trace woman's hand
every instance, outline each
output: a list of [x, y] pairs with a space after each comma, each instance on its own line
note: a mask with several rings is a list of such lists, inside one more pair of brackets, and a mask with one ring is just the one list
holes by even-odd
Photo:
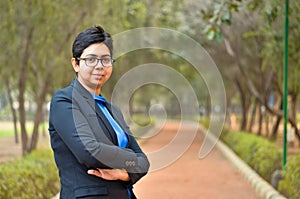
[[92, 169], [88, 170], [88, 174], [97, 176], [98, 177], [102, 178], [106, 180], [116, 180], [129, 181], [130, 179], [130, 178], [126, 170], [124, 169], [102, 169], [98, 168], [96, 169]]

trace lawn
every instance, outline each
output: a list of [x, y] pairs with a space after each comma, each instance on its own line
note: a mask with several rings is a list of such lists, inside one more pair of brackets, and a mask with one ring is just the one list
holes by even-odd
[[[12, 136], [14, 135], [14, 131], [13, 122], [11, 121], [0, 121], [0, 137], [3, 136]], [[27, 133], [30, 134], [32, 133], [33, 127], [33, 122], [30, 121], [26, 123], [27, 129]], [[48, 124], [45, 121], [44, 125], [40, 125], [40, 130], [41, 132], [44, 131]], [[18, 125], [18, 132], [20, 135], [20, 128]]]

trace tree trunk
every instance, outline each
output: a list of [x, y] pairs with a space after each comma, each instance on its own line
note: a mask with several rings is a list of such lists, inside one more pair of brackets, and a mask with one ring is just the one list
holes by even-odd
[[7, 94], [10, 106], [10, 107], [12, 114], [13, 118], [14, 132], [15, 143], [18, 144], [19, 142], [18, 132], [17, 123], [17, 114], [16, 110], [13, 106], [13, 102], [12, 93], [10, 86], [9, 80], [7, 79], [4, 80]]
[[[297, 124], [295, 120], [289, 119], [289, 121], [291, 125], [295, 130], [295, 134], [298, 140], [299, 143], [300, 141], [300, 134], [299, 130], [297, 126]], [[300, 143], [299, 146], [300, 148]]]
[[[289, 111], [290, 109], [290, 123], [295, 130], [295, 133], [298, 139], [299, 143], [300, 143], [300, 137], [299, 130], [297, 126], [297, 94], [293, 92], [290, 93], [291, 99], [291, 105]], [[300, 144], [299, 145], [300, 148]]]
[[273, 126], [271, 136], [271, 140], [276, 140], [277, 138], [278, 130], [280, 122], [281, 122], [282, 116], [276, 116], [276, 121], [274, 125]]
[[253, 131], [253, 127], [256, 119], [256, 110], [257, 104], [255, 99], [253, 105], [253, 106], [251, 114], [251, 117], [248, 129], [249, 132], [252, 132]]
[[[288, 115], [288, 121], [295, 130], [295, 132], [296, 136], [300, 143], [300, 134], [299, 130], [297, 126], [297, 120], [290, 117], [292, 116]], [[277, 110], [273, 109], [266, 104], [266, 107], [268, 111], [274, 115], [275, 115], [282, 118], [283, 116], [283, 111], [281, 110]], [[296, 108], [295, 106], [294, 108]], [[299, 146], [300, 148], [300, 145]]]
[[240, 130], [244, 130], [246, 129], [247, 121], [247, 112], [246, 99], [246, 95], [240, 84], [240, 82], [238, 88], [239, 86], [239, 88], [241, 100], [242, 108], [242, 118], [241, 123]]
[[261, 136], [262, 132], [262, 128], [263, 118], [261, 106], [259, 104], [258, 109], [258, 121], [259, 119], [258, 124], [257, 135]]
[[22, 146], [22, 154], [27, 156], [28, 152], [28, 137], [26, 127], [26, 114], [25, 105], [24, 107], [25, 101], [24, 97], [26, 86], [26, 81], [28, 68], [29, 52], [31, 42], [33, 33], [33, 27], [28, 30], [28, 31], [27, 35], [25, 39], [25, 46], [22, 60], [21, 64], [19, 81], [18, 85], [19, 93], [18, 102], [19, 100], [19, 117], [21, 130]]
[[240, 128], [241, 131], [246, 130], [247, 124], [248, 116], [247, 114], [249, 109], [249, 105], [246, 95], [247, 95], [246, 90], [243, 86], [240, 80], [236, 77], [235, 77], [234, 81], [236, 86], [237, 86], [240, 96], [240, 100], [242, 105], [242, 118]]
[[[271, 140], [276, 140], [277, 138], [278, 130], [280, 123], [282, 119], [282, 115], [274, 115], [276, 116], [276, 120], [273, 126], [271, 134]], [[282, 111], [283, 107], [283, 101], [282, 97], [281, 97], [278, 109], [280, 111]]]
[[266, 137], [269, 138], [269, 132], [270, 134], [269, 129], [269, 124], [270, 116], [267, 112], [265, 115], [265, 127]]
[[[55, 65], [52, 64], [47, 67], [46, 76], [45, 74], [46, 79], [39, 81], [42, 85], [43, 84], [39, 93], [37, 100], [37, 108], [35, 114], [34, 121], [34, 125], [31, 140], [30, 145], [28, 148], [28, 152], [30, 152], [35, 149], [37, 148], [37, 146], [39, 135], [39, 126], [43, 119], [43, 107], [48, 91], [48, 87], [51, 81], [51, 74], [52, 70]], [[73, 27], [67, 34], [65, 40], [65, 42], [60, 44], [59, 48], [58, 46], [57, 54], [60, 54], [63, 50], [63, 48], [67, 43], [70, 39], [71, 34], [73, 33], [78, 25], [85, 17], [87, 13], [84, 10], [76, 23], [74, 23]]]
[[37, 104], [37, 109], [35, 114], [33, 131], [32, 133], [31, 142], [29, 150], [29, 152], [37, 148], [38, 139], [39, 135], [39, 126], [43, 119], [43, 107], [47, 93], [48, 89], [49, 82], [50, 76], [49, 74], [46, 78], [46, 80], [43, 85], [39, 97], [38, 95]]

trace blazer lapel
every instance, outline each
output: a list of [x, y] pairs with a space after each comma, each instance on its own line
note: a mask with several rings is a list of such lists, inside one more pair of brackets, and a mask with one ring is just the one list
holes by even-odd
[[119, 115], [115, 113], [117, 112], [113, 110], [113, 107], [111, 103], [110, 102], [106, 102], [106, 106], [109, 111], [115, 120], [126, 134], [129, 135], [127, 134], [131, 134], [131, 133], [127, 131], [127, 127], [128, 128], [126, 124], [124, 123], [122, 119], [117, 116]]
[[[102, 112], [98, 106], [90, 93], [81, 85], [77, 79], [76, 78], [73, 82], [74, 88], [85, 98], [87, 103], [95, 112], [98, 117], [97, 117], [99, 125], [103, 128], [103, 131], [106, 135], [113, 143], [117, 145], [117, 138], [115, 133], [113, 129], [108, 120]], [[93, 133], [95, 134], [99, 132], [97, 131]]]
[[104, 125], [107, 130], [108, 131], [104, 131], [105, 134], [110, 137], [113, 142], [113, 143], [117, 145], [117, 138], [115, 133], [111, 125], [106, 117], [95, 102], [94, 103], [92, 106], [94, 106], [97, 116], [98, 116], [100, 125], [102, 124], [100, 123], [104, 124]]

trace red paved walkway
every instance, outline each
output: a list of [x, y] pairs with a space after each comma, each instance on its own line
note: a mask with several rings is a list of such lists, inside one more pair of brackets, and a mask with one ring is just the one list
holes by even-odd
[[[176, 161], [172, 164], [164, 168], [149, 173], [135, 185], [134, 190], [139, 199], [151, 199], [155, 198], [162, 199], [259, 199], [259, 197], [246, 179], [242, 177], [239, 172], [232, 163], [227, 160], [218, 149], [214, 148], [210, 154], [205, 159], [199, 159], [198, 156], [199, 150], [204, 137], [202, 133], [198, 132], [196, 137], [193, 143], [187, 151]], [[178, 128], [178, 124], [168, 122], [159, 133], [143, 142], [141, 146], [146, 153], [152, 152], [159, 149], [169, 143], [176, 133]]]

